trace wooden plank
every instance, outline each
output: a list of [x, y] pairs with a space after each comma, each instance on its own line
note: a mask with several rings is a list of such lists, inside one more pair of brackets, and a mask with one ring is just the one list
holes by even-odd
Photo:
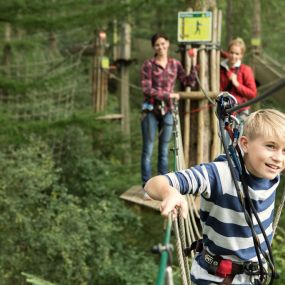
[[161, 202], [160, 201], [152, 200], [145, 200], [144, 197], [144, 193], [142, 188], [140, 185], [136, 185], [134, 186], [133, 186], [121, 195], [120, 194], [120, 198], [126, 201], [130, 202], [153, 209], [159, 211]]
[[107, 115], [99, 116], [95, 119], [100, 120], [120, 120], [124, 117], [123, 116], [122, 114], [111, 114]]

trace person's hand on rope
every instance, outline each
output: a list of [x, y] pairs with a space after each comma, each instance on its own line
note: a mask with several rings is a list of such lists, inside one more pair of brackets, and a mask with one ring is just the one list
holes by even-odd
[[160, 207], [161, 214], [166, 217], [168, 216], [171, 211], [173, 215], [173, 218], [177, 218], [178, 212], [179, 208], [184, 219], [185, 218], [187, 217], [188, 209], [187, 203], [183, 195], [182, 195], [174, 188], [170, 186], [169, 185], [169, 189], [168, 194], [163, 200]]
[[198, 49], [196, 48], [192, 48], [187, 51], [188, 55], [192, 60], [192, 63], [195, 67], [197, 64], [197, 59]]
[[144, 188], [149, 195], [152, 199], [162, 201], [160, 209], [162, 215], [167, 217], [173, 210], [173, 217], [177, 217], [178, 209], [180, 208], [182, 216], [186, 219], [188, 212], [188, 208], [187, 203], [183, 195], [180, 194], [177, 189], [169, 185], [169, 182], [166, 176], [160, 175], [152, 178], [147, 182]]
[[179, 100], [180, 98], [180, 94], [178, 93], [170, 93], [170, 96], [168, 96], [172, 99]]

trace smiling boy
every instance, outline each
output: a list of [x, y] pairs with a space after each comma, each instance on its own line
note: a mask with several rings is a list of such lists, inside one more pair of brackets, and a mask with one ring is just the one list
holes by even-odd
[[[220, 155], [214, 162], [198, 165], [185, 170], [154, 177], [146, 184], [145, 189], [152, 198], [161, 201], [161, 214], [167, 216], [172, 210], [175, 216], [177, 208], [181, 208], [182, 216], [187, 217], [187, 203], [182, 195], [189, 194], [201, 194], [200, 216], [203, 235], [203, 250], [196, 255], [192, 263], [191, 274], [191, 279], [194, 284], [202, 285], [215, 284], [252, 284], [253, 279], [260, 280], [260, 271], [250, 272], [243, 269], [245, 264], [256, 266], [258, 260], [252, 236], [252, 232], [245, 218], [244, 210], [240, 202], [229, 165], [224, 155]], [[263, 109], [251, 114], [245, 122], [243, 133], [239, 140], [239, 146], [243, 153], [244, 164], [246, 171], [244, 178], [248, 186], [249, 195], [269, 241], [272, 243], [275, 196], [277, 187], [280, 181], [280, 173], [285, 167], [285, 115], [277, 110], [269, 109]], [[219, 268], [213, 271], [205, 256], [209, 256], [215, 259], [230, 261], [233, 270], [228, 275], [224, 276], [219, 273]], [[264, 252], [268, 250], [260, 229], [258, 228], [257, 221], [253, 219], [254, 228], [261, 243], [261, 247]], [[239, 169], [233, 168], [239, 185], [241, 185]]]

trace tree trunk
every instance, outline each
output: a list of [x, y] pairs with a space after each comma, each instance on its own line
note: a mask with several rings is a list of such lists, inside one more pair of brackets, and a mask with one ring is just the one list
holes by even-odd
[[227, 2], [226, 17], [226, 43], [228, 44], [233, 37], [233, 9], [232, 0], [228, 0]]
[[252, 49], [255, 54], [259, 54], [261, 50], [261, 7], [260, 0], [254, 0], [254, 7], [252, 27]]
[[[184, 136], [185, 146], [189, 144], [189, 149], [187, 155], [185, 156], [188, 166], [210, 161], [217, 153], [213, 150], [217, 144], [216, 133], [213, 127], [215, 124], [211, 121], [216, 120], [212, 110], [209, 107], [209, 102], [207, 99], [203, 99], [187, 102], [188, 109], [185, 109], [185, 113], [190, 112], [184, 118], [190, 121], [190, 123], [184, 121], [181, 125], [186, 126], [190, 125], [189, 132], [184, 128], [184, 134], [189, 133], [190, 139], [185, 141], [185, 134]], [[196, 44], [192, 44], [199, 48], [198, 58], [199, 70], [199, 76], [201, 85], [199, 89], [201, 93], [203, 88], [206, 92], [213, 91], [218, 91], [219, 84], [218, 83], [219, 76], [210, 76], [214, 71], [216, 74], [219, 67], [217, 66], [218, 62], [216, 59], [219, 56], [216, 50], [208, 51], [205, 49], [206, 45]], [[193, 10], [194, 11], [213, 11], [213, 22], [212, 35], [214, 29], [216, 36], [212, 39], [212, 43], [218, 43], [218, 33], [217, 29], [218, 23], [216, 6], [216, 1], [212, 0], [199, 1], [195, 1], [187, 1]]]

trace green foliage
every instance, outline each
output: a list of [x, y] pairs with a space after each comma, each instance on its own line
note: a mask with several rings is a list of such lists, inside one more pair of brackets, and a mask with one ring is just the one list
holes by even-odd
[[24, 273], [21, 274], [26, 277], [26, 281], [31, 284], [36, 285], [56, 285], [56, 284], [46, 281], [40, 278], [30, 274]]
[[99, 28], [111, 19], [115, 18], [124, 19], [126, 16], [125, 10], [132, 11], [142, 5], [144, 1], [140, 0], [125, 1], [125, 0], [107, 2], [98, 0], [93, 1], [79, 0], [57, 1], [41, 1], [35, 0], [31, 1], [23, 0], [21, 1], [15, 0], [5, 2], [1, 3], [0, 17], [0, 21], [13, 23], [14, 26], [24, 28], [29, 31], [32, 32], [39, 30], [51, 31], [64, 30], [84, 25], [87, 23], [94, 28]]
[[[61, 117], [55, 121], [39, 120], [13, 121], [5, 112], [9, 106], [1, 101], [0, 128], [0, 209], [0, 240], [1, 248], [0, 263], [1, 285], [23, 285], [28, 283], [36, 285], [60, 285], [153, 284], [158, 268], [158, 260], [150, 255], [149, 247], [162, 239], [162, 218], [152, 213], [133, 212], [119, 199], [119, 195], [129, 187], [139, 182], [139, 162], [141, 142], [139, 113], [142, 93], [138, 90], [140, 83], [139, 69], [150, 45], [149, 38], [154, 32], [163, 31], [169, 34], [174, 54], [177, 30], [177, 12], [185, 10], [187, 3], [183, 0], [165, 0], [153, 1], [137, 0], [103, 1], [71, 0], [65, 1], [11, 0], [0, 2], [0, 32], [4, 35], [4, 23], [11, 25], [12, 39], [0, 42], [1, 58], [8, 60], [11, 51], [11, 65], [20, 65], [14, 69], [1, 68], [0, 93], [16, 97], [20, 93], [24, 111], [31, 112], [33, 95], [45, 91], [48, 96], [55, 86], [65, 86], [68, 82], [77, 83], [74, 114], [68, 117]], [[71, 59], [69, 49], [78, 43], [85, 47], [93, 41], [94, 30], [102, 29], [107, 31], [108, 40], [111, 44], [111, 23], [114, 19], [131, 21], [133, 39], [140, 38], [148, 40], [133, 44], [133, 56], [138, 60], [131, 65], [131, 82], [138, 87], [131, 89], [131, 149], [125, 150], [124, 145], [127, 139], [121, 136], [120, 122], [108, 122], [97, 120], [98, 114], [94, 114], [90, 102], [90, 89], [91, 57], [80, 58], [81, 65], [65, 71], [66, 61]], [[262, 1], [263, 47], [282, 62], [284, 56], [280, 40], [285, 31], [282, 10], [285, 2], [276, 1]], [[233, 1], [234, 36], [242, 36], [249, 45], [251, 35], [252, 2], [243, 1]], [[279, 272], [285, 271], [285, 248], [283, 244], [285, 234], [279, 230], [275, 238], [273, 247]], [[113, 93], [108, 98], [108, 112], [119, 112], [118, 99]], [[55, 32], [58, 49], [51, 56], [48, 44], [49, 32]], [[32, 64], [53, 60], [52, 64], [29, 69]], [[132, 162], [128, 164], [123, 162], [126, 151], [131, 154]], [[217, 5], [225, 11], [227, 2], [220, 0]], [[47, 100], [43, 108], [48, 109], [53, 103]], [[285, 284], [282, 275], [277, 284]], [[111, 55], [112, 44], [107, 51]], [[285, 219], [281, 216], [281, 228]], [[118, 81], [114, 89], [119, 88]], [[175, 275], [179, 271], [174, 267]]]
[[[113, 172], [111, 164], [92, 159], [92, 136], [85, 134], [82, 129], [69, 127], [60, 139], [67, 140], [62, 146], [66, 148], [56, 160], [48, 145], [34, 136], [28, 139], [26, 143], [16, 147], [11, 146], [9, 150], [0, 152], [1, 159], [0, 166], [2, 173], [0, 180], [0, 206], [3, 212], [0, 218], [1, 231], [0, 238], [2, 249], [0, 259], [0, 270], [3, 284], [22, 284], [21, 272], [27, 272], [60, 285], [83, 284], [152, 284], [155, 268], [153, 262], [136, 245], [137, 238], [142, 235], [140, 220], [124, 207], [111, 189], [106, 188], [104, 183]], [[136, 274], [130, 275], [130, 267]], [[118, 175], [118, 181], [122, 178]]]
[[276, 267], [277, 271], [279, 274], [279, 279], [277, 279], [275, 283], [280, 285], [284, 284], [285, 280], [285, 277], [283, 273], [285, 268], [285, 247], [283, 246], [285, 238], [283, 230], [282, 232], [278, 232], [277, 230], [277, 233], [274, 239], [273, 246], [273, 255], [275, 258]]

